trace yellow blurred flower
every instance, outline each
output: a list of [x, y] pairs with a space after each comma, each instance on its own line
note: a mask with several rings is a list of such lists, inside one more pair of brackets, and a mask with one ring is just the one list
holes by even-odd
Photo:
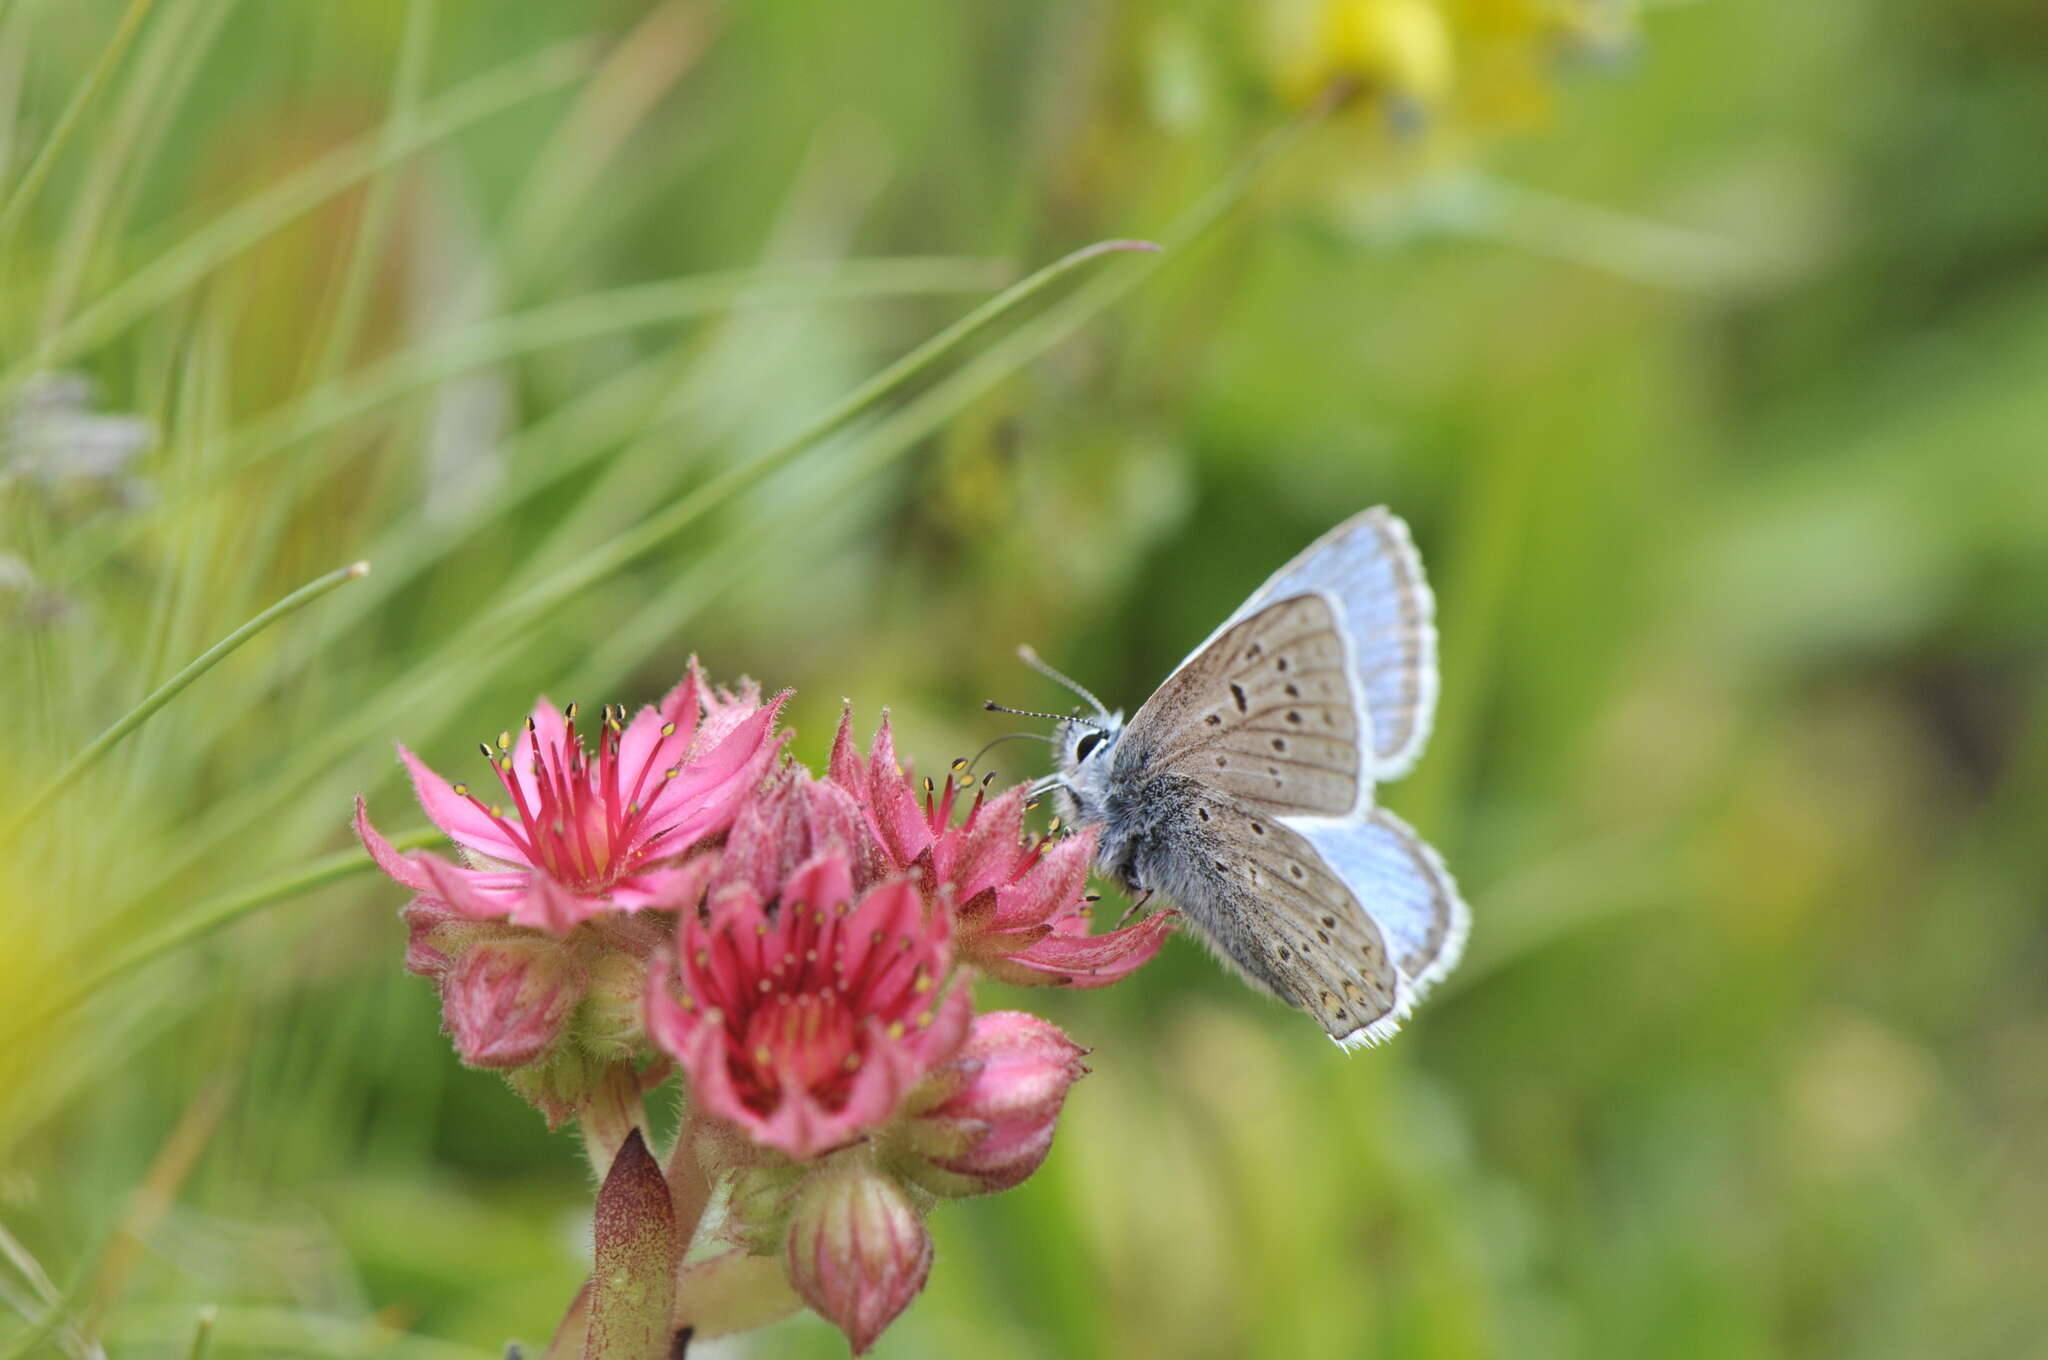
[[1559, 73], [1576, 59], [1617, 50], [1632, 30], [1633, 0], [1270, 0], [1264, 7], [1267, 71], [1276, 90], [1291, 103], [1304, 104], [1343, 82], [1355, 86], [1357, 101], [1400, 137], [1415, 138], [1453, 129], [1465, 133], [1498, 132], [1540, 123], [1550, 110]]

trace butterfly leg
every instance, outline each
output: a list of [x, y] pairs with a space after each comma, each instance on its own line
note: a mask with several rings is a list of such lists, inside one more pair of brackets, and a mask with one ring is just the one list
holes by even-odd
[[1154, 894], [1154, 889], [1146, 888], [1140, 896], [1133, 901], [1119, 920], [1116, 928], [1120, 929], [1130, 921], [1132, 917], [1142, 910]]

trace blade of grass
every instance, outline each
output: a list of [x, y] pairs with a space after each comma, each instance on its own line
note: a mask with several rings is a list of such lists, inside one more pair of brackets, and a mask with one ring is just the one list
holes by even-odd
[[[162, 956], [213, 933], [261, 909], [369, 871], [375, 865], [359, 847], [318, 858], [302, 868], [205, 903], [181, 919], [105, 957], [105, 961], [85, 972], [81, 979], [39, 1007], [14, 1019], [3, 1035], [9, 1042], [63, 1015], [112, 982]], [[422, 828], [389, 838], [400, 852], [432, 846], [446, 839], [436, 828]]]
[[1077, 250], [1012, 286], [883, 369], [795, 435], [761, 456], [729, 467], [667, 508], [561, 571], [487, 613], [483, 622], [496, 626], [540, 614], [554, 604], [616, 572], [694, 523], [697, 519], [859, 419], [934, 366], [940, 360], [1074, 270], [1113, 252], [1156, 252], [1160, 247], [1146, 241], [1110, 240]]
[[131, 184], [130, 167], [148, 166], [153, 148], [176, 121], [172, 113], [179, 107], [201, 58], [219, 33], [229, 10], [225, 0], [174, 0], [156, 18], [123, 85], [123, 92], [106, 132], [95, 140], [80, 186], [57, 239], [54, 259], [46, 272], [40, 331], [46, 335], [59, 327], [70, 310], [124, 184]]
[[238, 204], [134, 272], [128, 279], [45, 340], [28, 360], [0, 377], [0, 389], [10, 388], [31, 372], [57, 365], [118, 335], [149, 311], [176, 296], [228, 260], [377, 171], [485, 119], [566, 85], [589, 70], [591, 48], [587, 40], [572, 40], [479, 76], [423, 107], [403, 136], [388, 139], [377, 133], [366, 134]]
[[0, 246], [4, 246], [85, 113], [125, 53], [156, 0], [132, 0], [86, 82], [71, 97], [48, 138], [0, 209]]
[[342, 379], [320, 386], [232, 441], [222, 461], [223, 470], [236, 470], [393, 401], [470, 371], [540, 350], [739, 307], [973, 291], [993, 286], [992, 279], [1010, 272], [1005, 262], [972, 258], [904, 257], [853, 261], [822, 269], [784, 266], [770, 269], [742, 269], [634, 285], [576, 297], [485, 321], [378, 360]]
[[[393, 175], [379, 172], [368, 184], [359, 224], [348, 245], [346, 263], [330, 317], [309, 368], [312, 386], [331, 378], [341, 371], [358, 340], [376, 263], [383, 252], [393, 218], [395, 187]], [[417, 120], [428, 52], [438, 9], [437, 0], [415, 0], [406, 9], [389, 115], [379, 135], [385, 155], [403, 143]]]
[[10, 842], [27, 824], [86, 773], [104, 755], [211, 668], [267, 627], [347, 582], [362, 578], [369, 570], [368, 562], [355, 562], [300, 587], [242, 625], [191, 662], [81, 750], [44, 786], [0, 833], [0, 846]]

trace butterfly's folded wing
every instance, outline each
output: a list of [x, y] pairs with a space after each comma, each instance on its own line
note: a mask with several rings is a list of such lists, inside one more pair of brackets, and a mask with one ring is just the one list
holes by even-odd
[[1275, 602], [1220, 632], [1206, 649], [1177, 670], [1131, 719], [1118, 746], [1118, 778], [1173, 772], [1254, 802], [1278, 814], [1345, 816], [1364, 809], [1371, 798], [1356, 695], [1332, 601], [1319, 593]]
[[1405, 522], [1382, 506], [1361, 513], [1330, 530], [1267, 580], [1194, 656], [1198, 656], [1224, 632], [1276, 601], [1316, 591], [1331, 598], [1354, 651], [1363, 706], [1369, 716], [1370, 778], [1380, 782], [1406, 775], [1420, 755], [1432, 726], [1438, 689], [1437, 650], [1433, 597]]
[[1379, 927], [1396, 965], [1412, 986], [1415, 1001], [1458, 963], [1469, 925], [1469, 911], [1439, 855], [1396, 816], [1377, 807], [1363, 820], [1296, 822], [1295, 829], [1364, 906]]
[[1424, 988], [1448, 971], [1462, 945], [1467, 913], [1438, 857], [1397, 819], [1370, 804], [1375, 774], [1406, 769], [1426, 736], [1435, 689], [1435, 639], [1429, 596], [1403, 525], [1382, 510], [1349, 521], [1283, 570], [1160, 687], [1124, 728], [1115, 752], [1114, 780], [1148, 821], [1143, 881], [1166, 890], [1223, 957], [1285, 1001], [1315, 1016], [1333, 1038], [1348, 1047], [1389, 1037]]
[[1413, 999], [1382, 932], [1349, 888], [1301, 835], [1270, 813], [1219, 791], [1179, 780], [1174, 814], [1158, 831], [1165, 854], [1157, 866], [1162, 885], [1220, 956], [1285, 1002], [1314, 1016], [1332, 1038], [1347, 1046], [1378, 1041], [1392, 1034]]

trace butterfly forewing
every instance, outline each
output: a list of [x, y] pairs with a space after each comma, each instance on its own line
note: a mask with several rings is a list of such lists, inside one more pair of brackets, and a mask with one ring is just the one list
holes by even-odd
[[1394, 1015], [1403, 1003], [1402, 982], [1380, 929], [1347, 887], [1303, 837], [1269, 813], [1215, 790], [1193, 789], [1178, 801], [1185, 820], [1162, 828], [1162, 843], [1174, 865], [1164, 873], [1181, 908], [1223, 955], [1286, 1002], [1313, 1015], [1333, 1038], [1348, 1039]]
[[1147, 771], [1181, 773], [1267, 811], [1309, 815], [1345, 815], [1359, 807], [1367, 794], [1357, 701], [1332, 600], [1318, 593], [1278, 601], [1230, 626], [1174, 674], [1134, 716], [1124, 733], [1119, 764], [1142, 762]]
[[1434, 601], [1405, 523], [1383, 507], [1374, 507], [1332, 529], [1268, 579], [1225, 626], [1226, 630], [1278, 600], [1317, 591], [1335, 600], [1351, 643], [1364, 705], [1369, 714], [1370, 777], [1388, 781], [1408, 772], [1422, 751], [1432, 725], [1438, 687]]

